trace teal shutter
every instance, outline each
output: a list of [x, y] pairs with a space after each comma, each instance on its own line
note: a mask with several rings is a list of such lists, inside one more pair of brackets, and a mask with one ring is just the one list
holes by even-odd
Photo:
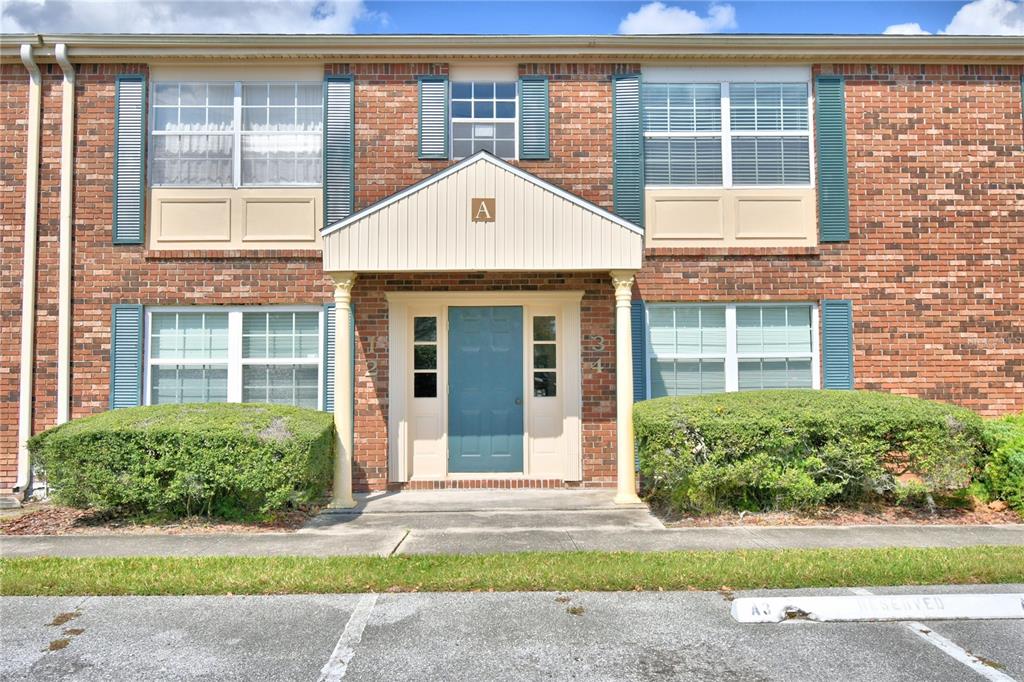
[[115, 84], [115, 123], [113, 217], [113, 244], [141, 244], [144, 240], [144, 205], [146, 114], [146, 82], [143, 74], [122, 74], [117, 76]]
[[519, 159], [545, 160], [549, 158], [549, 82], [547, 76], [524, 76], [519, 79]]
[[816, 103], [815, 111], [817, 148], [817, 172], [820, 236], [821, 242], [844, 242], [850, 240], [847, 151], [844, 82], [842, 76], [818, 76], [816, 80]]
[[634, 401], [641, 401], [646, 399], [646, 370], [647, 366], [646, 353], [646, 340], [645, 305], [643, 301], [633, 300], [631, 304], [632, 359], [633, 363], [633, 383]]
[[323, 194], [324, 228], [347, 217], [352, 213], [354, 205], [354, 79], [350, 76], [329, 76], [324, 79], [323, 146]]
[[[334, 302], [323, 306], [324, 318], [323, 351], [323, 392], [323, 411], [333, 412], [334, 408], [335, 350], [336, 318]], [[351, 308], [352, 348], [353, 352], [351, 361], [354, 369], [355, 331], [355, 319], [354, 304]]]
[[623, 218], [639, 225], [643, 222], [643, 167], [640, 95], [640, 76], [635, 74], [613, 76], [613, 200], [615, 212]]
[[334, 372], [335, 366], [334, 361], [335, 339], [335, 304], [331, 303], [323, 306], [324, 329], [323, 342], [323, 412], [333, 412], [334, 406]]
[[821, 306], [822, 328], [822, 348], [823, 386], [827, 389], [852, 389], [854, 384], [853, 369], [853, 351], [852, 302], [848, 300], [823, 300]]
[[448, 79], [444, 76], [424, 76], [419, 78], [419, 120], [418, 129], [419, 137], [418, 154], [420, 159], [448, 159]]
[[142, 404], [143, 347], [144, 313], [142, 305], [116, 304], [112, 306], [111, 325], [110, 407], [111, 408], [134, 407]]

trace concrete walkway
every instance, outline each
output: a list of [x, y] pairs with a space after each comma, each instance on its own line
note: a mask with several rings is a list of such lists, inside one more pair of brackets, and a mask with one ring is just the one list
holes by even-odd
[[667, 529], [642, 505], [623, 507], [614, 505], [611, 491], [418, 491], [360, 496], [356, 509], [322, 513], [296, 533], [161, 535], [132, 534], [0, 537], [0, 556], [270, 556], [299, 555], [308, 556], [494, 553], [528, 551], [618, 550], [649, 551], [759, 549], [838, 547], [1024, 545], [1024, 525], [960, 526], [723, 527]]

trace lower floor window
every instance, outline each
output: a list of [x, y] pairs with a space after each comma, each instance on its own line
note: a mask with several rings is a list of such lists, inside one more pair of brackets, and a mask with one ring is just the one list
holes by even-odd
[[647, 307], [648, 394], [651, 398], [675, 395], [690, 395], [730, 391], [784, 388], [818, 388], [818, 372], [817, 307], [811, 304], [787, 304], [654, 304]]
[[311, 307], [302, 309], [258, 308], [219, 309], [147, 309], [147, 331], [148, 404], [201, 402], [255, 402], [285, 404], [318, 409], [322, 401], [322, 311]]

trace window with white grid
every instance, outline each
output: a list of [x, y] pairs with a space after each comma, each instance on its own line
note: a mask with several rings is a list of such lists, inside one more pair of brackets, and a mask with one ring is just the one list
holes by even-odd
[[766, 186], [809, 186], [811, 182], [811, 141], [809, 84], [805, 82], [722, 82], [676, 83], [645, 82], [642, 87], [645, 184], [649, 186], [761, 187]]
[[652, 304], [647, 306], [648, 397], [676, 396], [729, 391], [789, 388], [819, 388], [817, 325], [818, 313], [816, 305], [803, 303], [782, 304]]
[[322, 84], [317, 82], [154, 82], [152, 94], [150, 161], [151, 184], [155, 186], [198, 186], [221, 187], [261, 186], [314, 186], [322, 183], [322, 125], [323, 109]]
[[650, 346], [650, 397], [655, 397], [722, 392], [726, 387], [725, 369], [727, 352], [726, 333], [726, 307], [721, 305], [705, 306], [658, 306], [649, 307], [648, 322]]
[[717, 83], [689, 84], [664, 84], [650, 83], [642, 87], [644, 135], [645, 176], [647, 185], [721, 185], [723, 177], [722, 166], [722, 147], [721, 86]]
[[314, 408], [318, 406], [320, 357], [319, 312], [242, 312], [242, 402], [261, 402], [285, 404]]
[[456, 81], [451, 84], [451, 130], [452, 158], [465, 158], [481, 150], [485, 150], [501, 158], [516, 159], [517, 83], [496, 81]]
[[788, 388], [811, 388], [813, 384], [812, 364], [814, 360], [814, 340], [812, 336], [812, 311], [809, 305], [776, 305], [764, 306], [744, 305], [736, 308], [736, 346], [738, 390], [750, 390]]
[[253, 402], [287, 404], [316, 409], [322, 402], [322, 311], [315, 307], [298, 309], [260, 308], [200, 309], [147, 309], [147, 399], [149, 404], [193, 402]]
[[227, 400], [229, 354], [227, 313], [201, 312], [155, 312], [151, 314], [149, 352], [150, 374], [149, 404], [203, 402], [221, 402]]

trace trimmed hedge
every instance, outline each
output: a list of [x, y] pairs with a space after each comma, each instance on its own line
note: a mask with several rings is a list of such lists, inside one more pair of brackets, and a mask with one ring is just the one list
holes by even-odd
[[[637, 404], [634, 415], [640, 469], [649, 497], [678, 511], [708, 513], [726, 509], [756, 510], [809, 509], [825, 504], [853, 503], [872, 495], [885, 495], [900, 503], [917, 502], [931, 493], [967, 487], [985, 454], [982, 419], [969, 410], [941, 403], [883, 393], [857, 391], [776, 390], [655, 399]], [[903, 473], [913, 474], [914, 482], [908, 485], [897, 480]]]
[[1024, 515], [1024, 414], [985, 422], [985, 436], [992, 455], [985, 465], [980, 477], [980, 481], [991, 498], [1004, 500], [1013, 509]]
[[114, 410], [79, 419], [43, 432], [28, 441], [33, 462], [43, 470], [57, 503], [135, 514], [170, 516], [202, 515], [229, 518], [248, 518], [320, 498], [331, 482], [334, 440], [332, 415], [318, 411], [279, 405], [218, 403], [156, 406]]

